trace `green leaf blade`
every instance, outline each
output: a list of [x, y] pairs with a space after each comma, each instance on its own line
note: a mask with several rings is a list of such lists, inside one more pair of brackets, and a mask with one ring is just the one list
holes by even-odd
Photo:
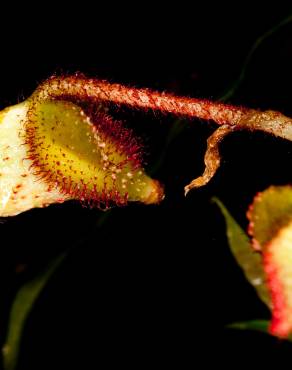
[[259, 320], [253, 320], [242, 322], [237, 322], [227, 325], [227, 328], [230, 329], [247, 330], [251, 330], [261, 332], [268, 334], [270, 333], [268, 331], [270, 323], [268, 320], [263, 320], [257, 319]]
[[270, 300], [270, 296], [265, 283], [265, 277], [260, 254], [254, 251], [251, 246], [249, 237], [234, 219], [220, 200], [216, 198], [212, 198], [213, 202], [218, 206], [225, 219], [227, 237], [230, 249], [236, 261], [241, 268], [247, 280], [255, 289], [260, 299], [270, 308], [271, 304]]
[[52, 261], [48, 267], [39, 275], [31, 281], [22, 286], [16, 295], [14, 300], [10, 314], [8, 327], [8, 331], [5, 343], [2, 349], [4, 366], [4, 370], [14, 370], [17, 364], [22, 334], [26, 320], [30, 313], [34, 304], [50, 278], [66, 256], [66, 254], [62, 254]]

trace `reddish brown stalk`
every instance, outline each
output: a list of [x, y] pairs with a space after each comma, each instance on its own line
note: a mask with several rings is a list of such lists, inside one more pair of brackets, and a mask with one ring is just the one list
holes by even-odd
[[261, 130], [292, 141], [292, 130], [291, 119], [284, 116], [280, 113], [271, 111], [262, 112], [207, 100], [184, 97], [179, 97], [169, 94], [143, 89], [128, 87], [118, 84], [112, 84], [108, 82], [87, 78], [82, 75], [52, 77], [39, 86], [30, 99], [44, 100], [49, 99], [71, 100], [76, 103], [91, 102], [95, 104], [102, 103], [111, 103], [115, 105], [125, 105], [135, 109], [139, 109], [150, 110], [213, 121], [222, 126], [212, 135], [208, 141], [207, 149], [205, 157], [205, 163], [206, 167], [204, 173], [185, 187], [185, 193], [194, 188], [205, 185], [214, 175], [220, 164], [220, 156], [218, 147], [223, 138], [230, 132], [236, 129], [241, 128], [252, 130]]
[[225, 104], [212, 102], [208, 100], [199, 99], [184, 97], [179, 97], [169, 94], [154, 91], [147, 89], [141, 89], [129, 87], [118, 84], [112, 84], [106, 81], [102, 81], [93, 79], [89, 79], [82, 76], [70, 76], [68, 77], [52, 77], [39, 86], [34, 95], [42, 99], [51, 98], [59, 98], [66, 97], [85, 101], [91, 99], [98, 101], [108, 102], [120, 105], [125, 105], [134, 108], [147, 109], [179, 115], [198, 118], [206, 120], [212, 120], [221, 125], [222, 124], [236, 125], [246, 113], [246, 109]]

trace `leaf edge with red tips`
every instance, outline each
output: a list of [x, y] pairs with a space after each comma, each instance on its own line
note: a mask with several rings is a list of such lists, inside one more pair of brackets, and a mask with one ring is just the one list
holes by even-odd
[[270, 334], [274, 335], [281, 338], [287, 338], [292, 332], [292, 285], [289, 283], [292, 277], [292, 187], [289, 185], [285, 186], [272, 186], [257, 194], [247, 213], [247, 216], [250, 222], [248, 230], [249, 234], [252, 238], [254, 247], [262, 252], [263, 260], [263, 265], [266, 275], [267, 285], [271, 295], [272, 303], [272, 320], [269, 329]]

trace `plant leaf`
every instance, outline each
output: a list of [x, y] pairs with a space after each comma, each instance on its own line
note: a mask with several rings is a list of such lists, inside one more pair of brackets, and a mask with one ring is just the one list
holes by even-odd
[[237, 322], [227, 325], [227, 328], [231, 329], [246, 330], [252, 330], [267, 333], [265, 334], [269, 334], [268, 330], [270, 323], [268, 320], [263, 320], [257, 319], [259, 320], [253, 320], [242, 322]]
[[270, 333], [281, 338], [286, 338], [292, 334], [292, 234], [292, 186], [272, 186], [262, 192], [257, 194], [249, 210], [248, 217], [250, 221], [249, 232], [253, 239], [253, 244], [255, 249], [261, 250], [263, 258], [263, 265], [267, 278], [267, 284], [272, 300], [272, 321], [270, 327]]
[[115, 121], [103, 114], [97, 114], [93, 117], [89, 116], [77, 105], [70, 102], [58, 101], [45, 101], [31, 100], [25, 123], [25, 141], [29, 153], [28, 157], [32, 162], [32, 166], [39, 177], [54, 188], [56, 186], [65, 195], [83, 202], [107, 208], [111, 204], [125, 204], [127, 200], [132, 201], [140, 201], [148, 204], [155, 200], [159, 201], [163, 189], [143, 171], [141, 160], [141, 150], [140, 145], [130, 130], [125, 129], [121, 122]]
[[22, 334], [26, 320], [30, 313], [33, 306], [44, 287], [54, 272], [65, 258], [66, 254], [62, 254], [52, 261], [43, 272], [31, 281], [22, 286], [16, 295], [12, 307], [10, 314], [8, 327], [8, 331], [5, 343], [2, 349], [3, 354], [4, 368], [6, 370], [14, 370], [17, 364]]
[[[257, 320], [252, 320], [248, 321], [231, 323], [226, 326], [227, 329], [248, 330], [260, 332], [270, 335], [272, 334], [269, 332], [270, 322], [269, 320], [259, 319], [255, 319]], [[292, 342], [292, 336], [287, 336], [289, 337], [285, 338], [287, 340], [291, 342]]]
[[219, 207], [225, 219], [227, 232], [227, 236], [231, 252], [240, 267], [241, 267], [246, 278], [255, 289], [260, 299], [270, 308], [270, 297], [265, 284], [265, 276], [260, 255], [252, 250], [249, 239], [247, 235], [234, 219], [220, 200], [216, 198], [213, 198], [214, 203]]
[[257, 194], [249, 210], [248, 215], [250, 221], [249, 234], [253, 237], [255, 246], [258, 249], [263, 249], [266, 243], [270, 242], [282, 228], [286, 226], [292, 219], [292, 187], [287, 185], [288, 186], [271, 186], [263, 192]]

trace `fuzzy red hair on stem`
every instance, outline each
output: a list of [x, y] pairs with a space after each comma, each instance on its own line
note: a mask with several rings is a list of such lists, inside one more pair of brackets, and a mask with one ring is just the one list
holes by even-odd
[[221, 126], [209, 139], [205, 159], [206, 168], [203, 175], [185, 187], [185, 193], [192, 189], [206, 184], [214, 175], [220, 164], [220, 158], [218, 146], [222, 140], [228, 133], [238, 129], [260, 130], [265, 131], [286, 139], [292, 140], [292, 132], [291, 119], [286, 117], [279, 112], [269, 111], [263, 112], [242, 107], [238, 107], [208, 100], [185, 97], [180, 97], [167, 93], [156, 92], [149, 89], [139, 89], [118, 84], [112, 84], [106, 81], [92, 79], [88, 79], [81, 75], [76, 75], [65, 77], [52, 77], [39, 86], [34, 95], [40, 99], [49, 99], [70, 98], [77, 99], [81, 101], [90, 99], [96, 102], [112, 103], [116, 105], [125, 105], [135, 109], [150, 110], [169, 113], [179, 116], [202, 119], [207, 121], [211, 120]]
[[[291, 119], [277, 112], [269, 111], [263, 112], [207, 100], [185, 97], [180, 97], [167, 93], [156, 92], [148, 89], [140, 89], [89, 78], [79, 74], [69, 76], [54, 76], [43, 82], [25, 102], [4, 111], [1, 117], [0, 136], [2, 128], [2, 163], [7, 162], [0, 170], [2, 177], [0, 215], [14, 215], [24, 210], [70, 199], [78, 199], [88, 204], [102, 206], [106, 208], [112, 203], [125, 204], [127, 200], [140, 201], [147, 204], [159, 202], [163, 197], [163, 190], [158, 182], [150, 179], [142, 168], [140, 144], [131, 132], [113, 118], [105, 114], [105, 107], [109, 104], [117, 106], [127, 106], [133, 109], [155, 111], [204, 120], [211, 120], [221, 126], [208, 139], [205, 160], [206, 167], [203, 174], [185, 187], [185, 193], [192, 189], [206, 184], [214, 175], [220, 165], [219, 144], [228, 133], [238, 129], [261, 130], [292, 141]], [[23, 143], [25, 148], [18, 149]], [[17, 138], [12, 135], [17, 131]], [[24, 138], [20, 144], [19, 137]]]

